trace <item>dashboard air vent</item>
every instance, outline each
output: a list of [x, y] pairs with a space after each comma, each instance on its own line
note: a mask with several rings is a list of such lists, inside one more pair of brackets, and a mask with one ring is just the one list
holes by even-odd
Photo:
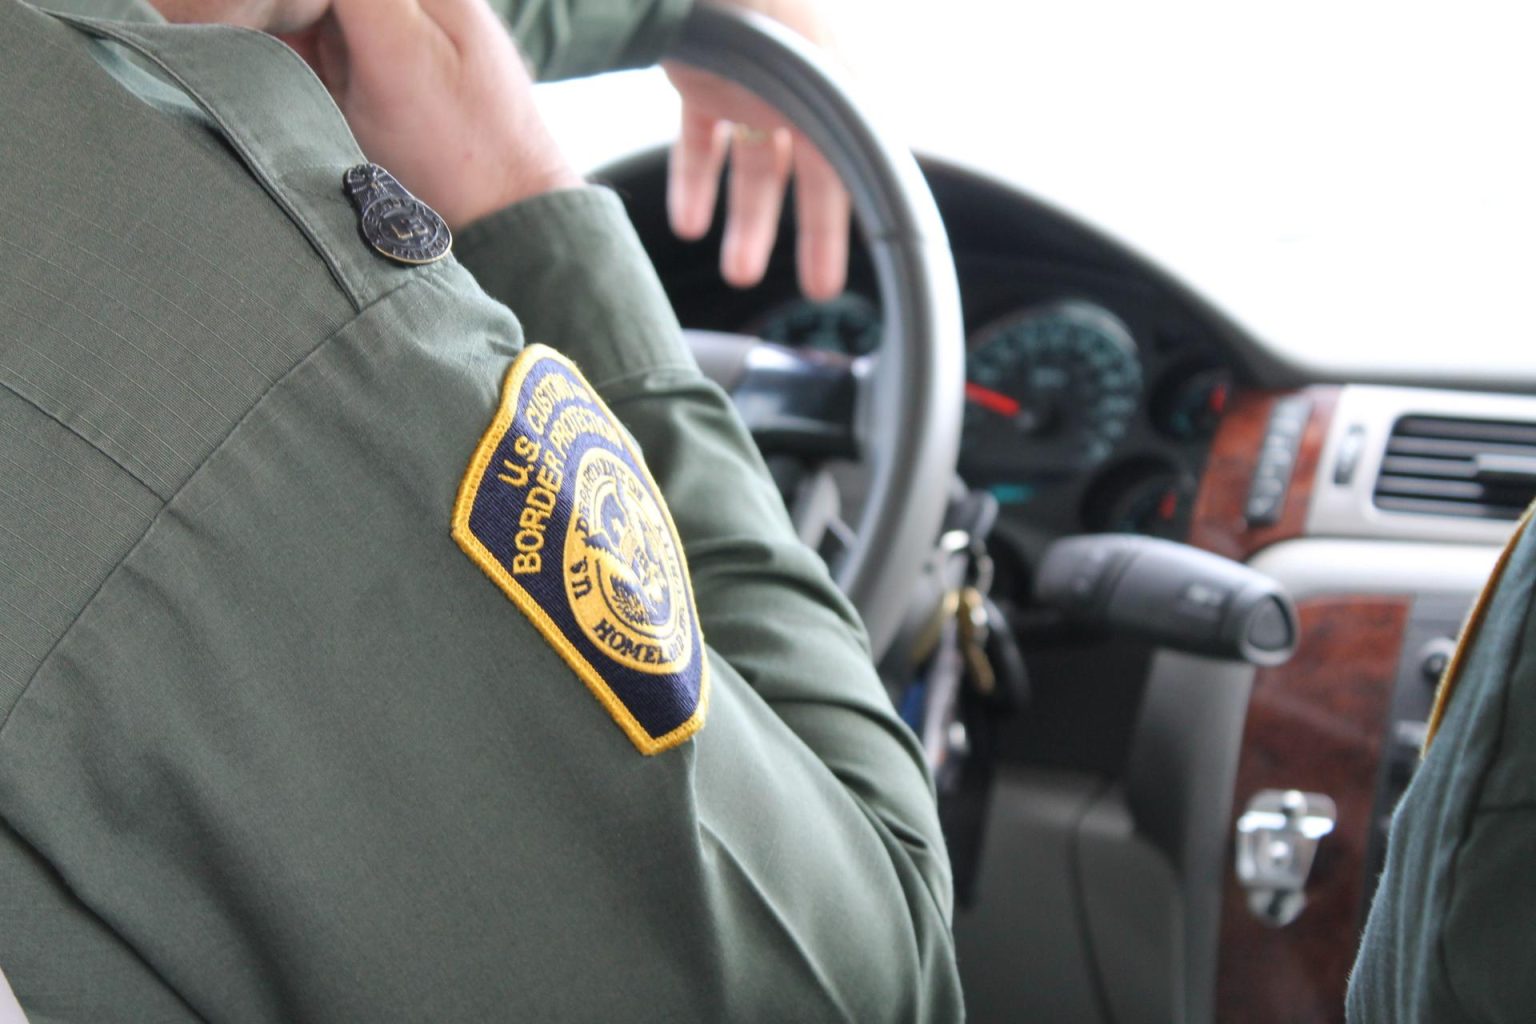
[[1388, 511], [1514, 521], [1536, 497], [1536, 423], [1450, 418], [1411, 415], [1400, 418], [1392, 430], [1374, 490], [1374, 504]]

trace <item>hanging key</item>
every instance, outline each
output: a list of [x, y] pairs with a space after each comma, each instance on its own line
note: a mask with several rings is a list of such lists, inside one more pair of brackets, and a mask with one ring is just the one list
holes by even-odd
[[971, 681], [977, 692], [984, 696], [990, 696], [995, 692], [997, 679], [995, 670], [987, 653], [991, 627], [985, 594], [975, 585], [963, 588], [958, 595], [957, 617], [960, 648]]
[[910, 657], [912, 664], [920, 665], [933, 654], [939, 643], [944, 627], [960, 613], [962, 589], [951, 589], [945, 591], [929, 620], [914, 640]]

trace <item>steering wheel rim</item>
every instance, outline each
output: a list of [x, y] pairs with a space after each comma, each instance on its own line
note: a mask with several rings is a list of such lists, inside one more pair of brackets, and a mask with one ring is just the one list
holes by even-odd
[[837, 581], [862, 616], [877, 658], [891, 644], [906, 613], [914, 582], [933, 551], [957, 465], [963, 405], [964, 332], [956, 273], [945, 230], [930, 190], [912, 154], [878, 126], [839, 75], [810, 44], [770, 19], [753, 13], [700, 4], [690, 11], [668, 57], [734, 81], [775, 107], [820, 150], [844, 182], [876, 276], [885, 332], [872, 374], [866, 430], [870, 485], [851, 550], [833, 572]]

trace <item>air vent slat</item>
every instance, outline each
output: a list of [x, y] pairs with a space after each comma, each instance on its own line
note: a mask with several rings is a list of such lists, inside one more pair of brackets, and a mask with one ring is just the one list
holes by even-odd
[[1471, 459], [1442, 459], [1397, 455], [1388, 455], [1383, 460], [1381, 469], [1382, 473], [1395, 475], [1406, 474], [1449, 479], [1473, 479], [1476, 471], [1475, 462]]
[[1376, 499], [1376, 505], [1383, 510], [1410, 513], [1496, 520], [1517, 520], [1524, 511], [1524, 506], [1494, 506], [1435, 500], [1392, 497], [1384, 497]]
[[1401, 419], [1394, 430], [1394, 435], [1406, 437], [1426, 437], [1459, 439], [1498, 444], [1522, 444], [1536, 446], [1536, 424], [1521, 424], [1498, 421], [1455, 420], [1436, 417], [1409, 416]]
[[1482, 519], [1515, 520], [1536, 496], [1536, 483], [1502, 478], [1486, 471], [1479, 475], [1478, 457], [1494, 455], [1536, 460], [1536, 423], [1489, 421], [1416, 415], [1401, 418], [1394, 426], [1381, 462], [1372, 500], [1382, 511]]
[[1387, 453], [1393, 455], [1420, 455], [1427, 456], [1473, 458], [1479, 454], [1503, 454], [1521, 456], [1536, 456], [1536, 445], [1524, 445], [1457, 439], [1439, 439], [1424, 437], [1399, 437], [1394, 435], [1388, 444]]
[[1422, 496], [1494, 504], [1507, 504], [1522, 505], [1533, 488], [1507, 485], [1494, 485], [1473, 481], [1461, 481], [1422, 477], [1383, 474], [1378, 480], [1376, 491], [1378, 495]]
[[1482, 485], [1472, 481], [1458, 481], [1382, 474], [1377, 483], [1377, 493], [1382, 496], [1386, 494], [1453, 498], [1471, 501], [1482, 501], [1486, 496], [1485, 489]]

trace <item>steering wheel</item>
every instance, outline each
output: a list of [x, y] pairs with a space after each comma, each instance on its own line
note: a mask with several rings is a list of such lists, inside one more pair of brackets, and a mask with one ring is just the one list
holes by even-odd
[[[836, 72], [803, 39], [761, 15], [699, 3], [686, 19], [668, 56], [738, 83], [773, 106], [818, 147], [844, 182], [877, 279], [885, 332], [877, 357], [845, 363], [738, 335], [688, 332], [701, 367], [731, 393], [762, 447], [776, 443], [861, 459], [868, 477], [862, 511], [845, 551], [831, 564], [834, 577], [863, 617], [877, 659], [896, 636], [924, 564], [931, 558], [955, 475], [963, 406], [964, 331], [953, 259], [935, 202], [912, 154], [877, 127]], [[828, 514], [805, 501], [796, 510], [797, 525], [806, 538]]]

